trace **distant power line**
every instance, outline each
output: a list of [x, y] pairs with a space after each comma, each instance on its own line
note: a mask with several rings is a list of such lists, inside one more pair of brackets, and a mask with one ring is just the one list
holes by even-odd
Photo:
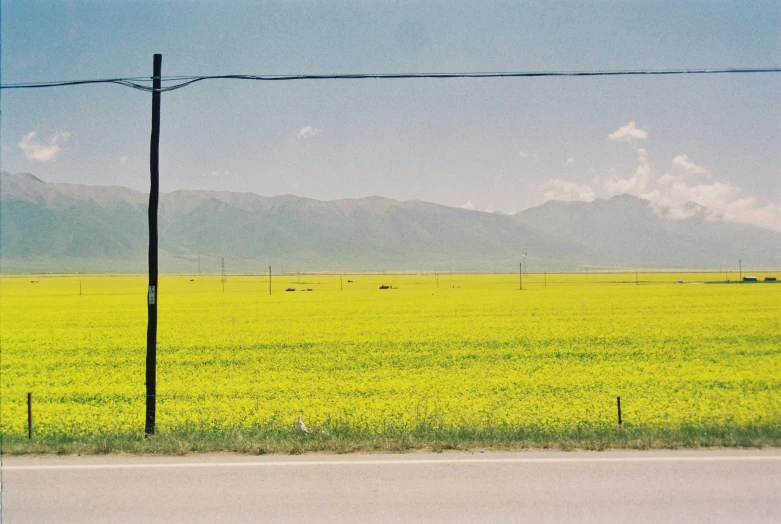
[[160, 76], [160, 82], [169, 84], [156, 89], [142, 82], [154, 82], [155, 77], [137, 77], [60, 81], [52, 81], [0, 84], [0, 89], [24, 89], [101, 84], [114, 84], [150, 92], [164, 92], [179, 89], [201, 81], [222, 79], [233, 80], [275, 81], [312, 80], [400, 79], [409, 79], [492, 78], [534, 77], [568, 77], [613, 76], [666, 75], [706, 74], [781, 73], [781, 67], [766, 68], [689, 69], [633, 70], [554, 71], [475, 72], [447, 73], [379, 73], [329, 74], [271, 75], [244, 75]]

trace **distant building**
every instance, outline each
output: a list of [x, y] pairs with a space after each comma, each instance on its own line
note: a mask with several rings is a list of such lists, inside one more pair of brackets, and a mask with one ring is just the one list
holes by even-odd
[[743, 278], [743, 282], [758, 282], [758, 278], [755, 276], [744, 276]]
[[766, 276], [764, 280], [767, 282], [776, 282], [776, 277], [772, 277], [768, 276], [767, 278]]

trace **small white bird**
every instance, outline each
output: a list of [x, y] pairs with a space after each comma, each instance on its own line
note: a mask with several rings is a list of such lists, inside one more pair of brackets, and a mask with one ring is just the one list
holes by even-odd
[[305, 424], [301, 418], [302, 417], [298, 417], [296, 422], [296, 426], [298, 430], [303, 432], [306, 433], [310, 433], [310, 431]]

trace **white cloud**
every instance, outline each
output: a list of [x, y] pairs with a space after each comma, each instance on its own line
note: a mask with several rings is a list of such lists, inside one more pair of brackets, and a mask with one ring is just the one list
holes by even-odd
[[684, 155], [679, 155], [673, 158], [672, 162], [673, 166], [679, 168], [688, 174], [708, 174], [708, 172], [705, 168], [701, 166], [696, 164], [688, 159], [688, 155], [682, 154]]
[[570, 157], [563, 163], [566, 165], [570, 165], [575, 163], [576, 161], [574, 158]]
[[726, 221], [744, 223], [755, 225], [778, 231], [781, 231], [781, 200], [777, 203], [771, 203], [761, 207], [757, 206], [756, 200], [753, 196], [749, 196], [730, 202], [726, 207], [722, 219]]
[[709, 220], [722, 220], [728, 222], [744, 223], [781, 231], [781, 202], [764, 205], [760, 205], [756, 197], [750, 195], [746, 195], [740, 187], [727, 183], [718, 182], [694, 184], [688, 184], [683, 181], [677, 181], [669, 185], [668, 189], [664, 190], [654, 202], [654, 207], [667, 217], [675, 219], [687, 218], [698, 213], [704, 213]]
[[588, 185], [581, 185], [571, 182], [560, 180], [553, 180], [546, 186], [549, 188], [544, 194], [546, 200], [587, 201], [592, 201], [595, 197], [595, 193], [592, 187]]
[[54, 161], [61, 148], [59, 144], [67, 142], [70, 136], [70, 132], [59, 132], [49, 138], [45, 144], [35, 140], [36, 132], [32, 131], [26, 135], [24, 135], [18, 145], [26, 157], [30, 159], [42, 162], [47, 162]]
[[210, 175], [214, 177], [227, 176], [231, 174], [232, 173], [228, 170], [213, 170], [215, 171], [211, 171]]
[[119, 162], [121, 165], [125, 165], [128, 163], [129, 159], [130, 158], [126, 155], [124, 155], [119, 158]]
[[597, 195], [610, 196], [627, 193], [650, 201], [655, 212], [666, 219], [675, 220], [683, 219], [698, 215], [710, 220], [722, 220], [728, 222], [744, 223], [781, 231], [781, 201], [762, 205], [755, 196], [748, 195], [738, 186], [728, 183], [710, 181], [711, 175], [707, 168], [691, 161], [686, 154], [673, 157], [669, 170], [662, 176], [655, 175], [646, 149], [637, 149], [637, 168], [632, 177], [619, 178], [613, 169], [608, 170], [604, 176], [597, 175], [592, 184], [583, 185], [561, 180], [554, 180], [548, 185], [544, 195], [547, 200], [593, 200]]
[[[476, 210], [476, 209], [474, 205], [471, 201], [466, 202], [460, 206], [460, 208], [470, 210]], [[484, 212], [491, 213], [497, 212], [505, 214], [502, 211], [492, 206], [489, 206], [484, 209]]]
[[705, 168], [689, 160], [687, 155], [684, 154], [673, 157], [671, 170], [658, 179], [659, 184], [668, 185], [676, 182], [680, 182], [689, 177], [689, 179], [700, 176], [711, 177], [709, 171]]
[[741, 189], [730, 184], [720, 183], [689, 185], [682, 181], [678, 181], [671, 184], [665, 189], [660, 191], [653, 203], [658, 212], [672, 218], [686, 218], [700, 211], [691, 203], [707, 208], [708, 216], [715, 219], [723, 217], [729, 203], [740, 197]]
[[620, 178], [614, 175], [606, 179], [604, 183], [604, 188], [608, 195], [629, 194], [643, 198], [647, 198], [649, 196], [646, 191], [651, 180], [651, 167], [649, 162], [647, 150], [643, 148], [637, 149], [638, 161], [638, 165], [635, 174], [630, 178]]
[[310, 138], [316, 136], [320, 134], [321, 130], [310, 125], [308, 125], [303, 127], [294, 133], [294, 138], [299, 139], [305, 139]]
[[524, 158], [537, 158], [537, 154], [535, 153], [524, 150], [520, 150], [522, 151], [519, 151], [519, 157]]
[[648, 135], [647, 131], [637, 128], [635, 122], [631, 121], [606, 137], [610, 140], [618, 141], [628, 143], [633, 143], [638, 140], [643, 140], [647, 139]]

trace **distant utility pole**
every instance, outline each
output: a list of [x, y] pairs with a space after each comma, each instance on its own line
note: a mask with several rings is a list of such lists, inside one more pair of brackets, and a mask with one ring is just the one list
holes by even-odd
[[519, 289], [522, 290], [523, 290], [522, 281], [522, 275], [523, 265], [522, 261], [519, 265]]
[[221, 281], [223, 293], [224, 293], [225, 289], [226, 278], [225, 267], [225, 260], [223, 256], [221, 263]]
[[155, 435], [156, 423], [156, 363], [158, 280], [158, 221], [159, 183], [159, 152], [161, 89], [161, 74], [162, 54], [154, 54], [153, 59], [152, 123], [150, 146], [150, 192], [148, 212], [149, 245], [148, 252], [149, 277], [148, 294], [148, 316], [146, 370], [146, 399], [145, 438]]
[[547, 287], [547, 273], [544, 273], [544, 286]]
[[272, 275], [271, 271], [271, 267], [269, 264], [269, 295], [271, 295], [272, 291], [272, 281], [271, 279]]
[[528, 277], [528, 272], [527, 253], [525, 247], [522, 251], [522, 259], [521, 261], [525, 269], [527, 275]]
[[636, 270], [636, 285], [639, 285], [639, 280], [638, 273]]

